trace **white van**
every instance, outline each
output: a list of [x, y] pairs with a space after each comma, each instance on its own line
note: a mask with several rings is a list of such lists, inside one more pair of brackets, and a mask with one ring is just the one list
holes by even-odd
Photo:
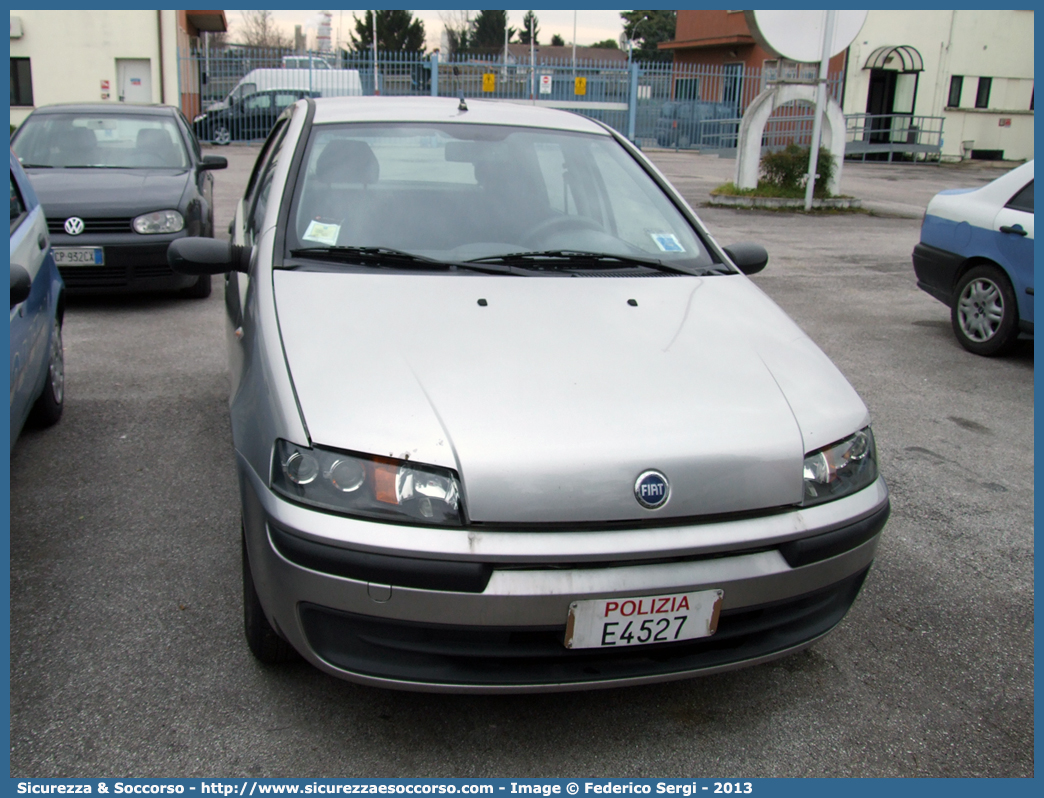
[[298, 68], [265, 68], [252, 70], [243, 77], [224, 100], [208, 106], [206, 110], [210, 111], [225, 108], [258, 91], [273, 89], [299, 89], [317, 92], [322, 96], [361, 96], [363, 93], [359, 70], [331, 69], [327, 68], [314, 69]]
[[330, 62], [323, 58], [313, 55], [296, 55], [294, 56], [284, 56], [282, 60], [283, 68], [288, 69], [320, 69], [325, 70], [334, 68]]

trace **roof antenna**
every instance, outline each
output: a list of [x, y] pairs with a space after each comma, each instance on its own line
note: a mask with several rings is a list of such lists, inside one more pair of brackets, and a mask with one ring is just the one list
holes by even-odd
[[457, 81], [460, 92], [460, 101], [458, 107], [458, 111], [467, 112], [468, 108], [465, 101], [462, 82], [459, 79], [460, 71], [458, 67], [454, 65], [453, 69], [453, 73]]

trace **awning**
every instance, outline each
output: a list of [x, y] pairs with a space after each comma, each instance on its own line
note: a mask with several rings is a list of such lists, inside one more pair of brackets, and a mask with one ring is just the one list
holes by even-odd
[[863, 69], [883, 69], [904, 72], [919, 72], [924, 70], [922, 56], [914, 47], [906, 45], [899, 46], [884, 46], [876, 49], [870, 54]]

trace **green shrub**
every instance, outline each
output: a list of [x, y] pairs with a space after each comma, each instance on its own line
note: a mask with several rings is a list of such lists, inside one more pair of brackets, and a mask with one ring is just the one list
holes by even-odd
[[[763, 182], [788, 192], [802, 190], [806, 182], [810, 151], [809, 147], [801, 147], [792, 143], [783, 150], [766, 154], [761, 160], [760, 168]], [[817, 177], [814, 190], [814, 196], [822, 198], [829, 196], [826, 188], [832, 178], [836, 166], [833, 155], [826, 148], [820, 147], [817, 165]]]

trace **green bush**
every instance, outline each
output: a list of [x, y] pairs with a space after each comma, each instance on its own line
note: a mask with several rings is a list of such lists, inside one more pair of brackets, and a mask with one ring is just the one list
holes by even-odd
[[[783, 150], [766, 154], [761, 160], [760, 168], [763, 182], [786, 191], [797, 191], [803, 189], [806, 182], [810, 151], [810, 147], [801, 147], [792, 143]], [[826, 188], [832, 178], [836, 166], [833, 155], [826, 148], [820, 147], [817, 165], [817, 177], [814, 189], [814, 196], [821, 198], [829, 196]]]

